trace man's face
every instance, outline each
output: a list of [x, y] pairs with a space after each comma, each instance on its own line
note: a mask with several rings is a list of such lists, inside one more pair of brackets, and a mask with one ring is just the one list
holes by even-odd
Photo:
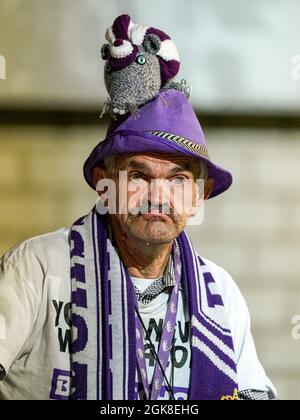
[[[174, 155], [142, 154], [125, 154], [117, 157], [116, 169], [110, 176], [106, 170], [104, 177], [113, 179], [116, 187], [117, 214], [111, 214], [111, 218], [118, 224], [122, 232], [139, 241], [155, 244], [171, 243], [185, 228], [189, 219], [195, 212], [195, 205], [199, 192], [196, 181], [199, 175], [199, 164], [196, 159]], [[122, 183], [120, 181], [120, 171], [123, 171]], [[104, 175], [95, 176], [96, 181]]]

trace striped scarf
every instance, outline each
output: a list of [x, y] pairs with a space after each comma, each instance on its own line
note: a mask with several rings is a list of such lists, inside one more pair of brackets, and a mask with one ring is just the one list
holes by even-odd
[[[136, 369], [137, 369], [134, 294], [130, 278], [112, 242], [108, 216], [100, 216], [94, 208], [88, 215], [75, 222], [70, 231], [72, 303], [72, 350], [71, 355], [72, 377], [72, 399], [89, 400], [134, 400]], [[236, 395], [237, 389], [236, 363], [231, 333], [229, 329], [222, 298], [212, 275], [208, 270], [204, 262], [195, 252], [184, 231], [177, 239], [180, 250], [182, 266], [182, 284], [188, 305], [191, 321], [191, 361], [189, 395], [189, 400], [216, 400]]]

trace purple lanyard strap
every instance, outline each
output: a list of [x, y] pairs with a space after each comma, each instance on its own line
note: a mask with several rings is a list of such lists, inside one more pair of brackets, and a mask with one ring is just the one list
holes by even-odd
[[151, 387], [149, 384], [145, 357], [144, 352], [144, 333], [143, 326], [137, 312], [138, 312], [138, 305], [136, 300], [136, 312], [135, 316], [136, 322], [136, 342], [137, 346], [136, 350], [137, 356], [137, 360], [144, 389], [146, 400], [157, 400], [164, 380], [164, 374], [162, 370], [167, 368], [173, 340], [177, 316], [178, 306], [178, 297], [179, 287], [181, 280], [181, 264], [179, 246], [175, 243], [173, 246], [173, 259], [175, 279], [175, 285], [173, 288], [170, 300], [168, 305], [166, 317], [164, 322], [163, 329], [159, 346], [158, 356], [160, 364], [156, 361]]

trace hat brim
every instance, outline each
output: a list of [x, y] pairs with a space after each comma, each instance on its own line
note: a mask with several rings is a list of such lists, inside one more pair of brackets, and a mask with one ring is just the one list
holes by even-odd
[[139, 153], [157, 153], [180, 154], [200, 159], [207, 163], [208, 171], [208, 176], [214, 180], [214, 184], [212, 192], [209, 198], [215, 197], [229, 189], [233, 181], [231, 173], [223, 168], [215, 164], [205, 157], [197, 154], [191, 150], [185, 148], [180, 145], [163, 138], [159, 138], [151, 134], [138, 132], [131, 130], [123, 130], [115, 132], [112, 136], [107, 138], [96, 146], [84, 164], [84, 177], [92, 189], [96, 189], [93, 182], [93, 172], [95, 167], [107, 157], [116, 154]]

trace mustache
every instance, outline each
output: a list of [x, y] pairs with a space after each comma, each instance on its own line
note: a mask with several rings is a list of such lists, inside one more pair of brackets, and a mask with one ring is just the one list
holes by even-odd
[[147, 202], [143, 202], [141, 205], [130, 210], [130, 213], [136, 216], [138, 216], [141, 214], [146, 214], [152, 211], [157, 211], [161, 214], [164, 214], [175, 217], [175, 213], [174, 211], [169, 204], [159, 204], [161, 205], [154, 204], [148, 201]]

